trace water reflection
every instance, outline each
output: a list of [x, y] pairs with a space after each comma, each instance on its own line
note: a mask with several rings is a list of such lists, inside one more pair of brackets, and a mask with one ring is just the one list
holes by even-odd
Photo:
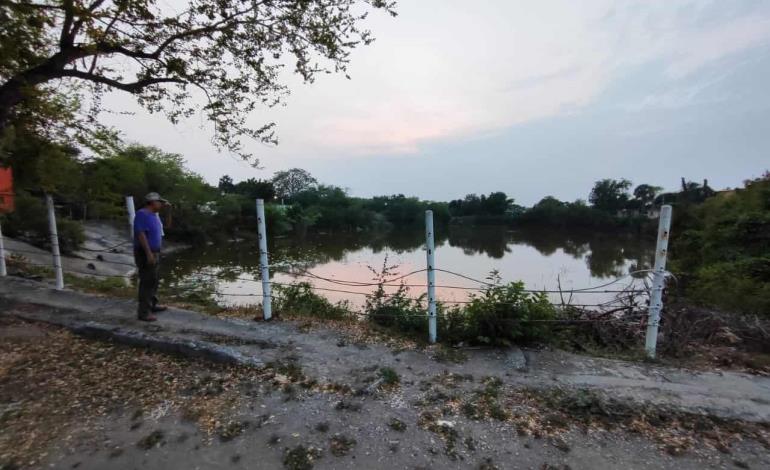
[[[597, 284], [608, 279], [622, 276], [633, 270], [650, 268], [653, 260], [653, 241], [628, 234], [603, 234], [554, 230], [512, 230], [502, 227], [453, 227], [436, 232], [437, 265], [478, 278], [483, 278], [493, 269], [498, 269], [505, 280], [522, 280], [532, 288], [554, 288], [557, 277], [564, 287], [580, 287]], [[299, 263], [326, 277], [370, 281], [372, 276], [368, 266], [379, 267], [386, 256], [404, 272], [425, 267], [424, 232], [420, 230], [408, 230], [373, 236], [369, 234], [319, 234], [302, 238], [288, 237], [270, 239], [269, 248], [275, 282], [294, 282], [307, 279], [280, 267]], [[199, 273], [215, 274], [224, 280], [218, 283], [209, 282], [218, 292], [259, 292], [259, 283], [244, 283], [240, 280], [245, 277], [256, 279], [258, 275], [258, 251], [255, 240], [241, 240], [187, 251], [171, 257], [164, 263], [164, 282], [169, 286], [205, 280]], [[446, 275], [438, 275], [438, 284], [468, 284]], [[463, 300], [468, 292], [445, 291], [446, 299]], [[329, 293], [332, 300], [352, 300], [349, 295]]]

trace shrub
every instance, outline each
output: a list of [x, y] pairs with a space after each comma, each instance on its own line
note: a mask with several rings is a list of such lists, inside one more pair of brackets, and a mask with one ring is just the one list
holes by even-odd
[[[50, 247], [50, 234], [47, 210], [41, 198], [35, 197], [21, 191], [16, 197], [16, 210], [7, 216], [3, 223], [3, 231], [6, 236], [23, 239], [36, 246], [47, 249]], [[63, 217], [57, 217], [57, 228], [60, 248], [63, 253], [70, 253], [78, 249], [85, 239], [83, 228], [79, 222]]]
[[400, 378], [397, 372], [393, 368], [387, 367], [382, 367], [379, 371], [381, 377], [383, 381], [386, 385], [395, 385], [400, 382]]
[[423, 333], [427, 327], [427, 312], [423, 304], [424, 295], [415, 299], [408, 297], [409, 289], [402, 285], [392, 294], [386, 294], [381, 283], [373, 294], [367, 297], [364, 311], [371, 323], [405, 333]]
[[445, 312], [442, 319], [442, 337], [447, 341], [454, 343], [463, 341], [478, 344], [506, 345], [519, 342], [529, 342], [545, 339], [551, 330], [548, 321], [556, 317], [556, 310], [544, 293], [526, 293], [523, 282], [514, 282], [507, 284], [501, 284], [498, 272], [492, 272], [489, 278], [491, 284], [480, 294], [471, 296], [470, 302], [463, 307], [455, 307]]
[[[500, 276], [494, 270], [489, 277], [490, 285], [478, 295], [472, 295], [468, 304], [449, 308], [439, 303], [437, 309], [439, 337], [442, 342], [496, 345], [506, 345], [519, 342], [528, 342], [546, 339], [551, 330], [548, 321], [555, 318], [556, 310], [543, 293], [527, 293], [522, 282], [500, 284]], [[380, 283], [374, 293], [367, 298], [365, 312], [370, 322], [423, 339], [428, 323], [424, 295], [414, 299], [408, 296], [409, 290], [402, 284], [395, 293], [387, 294], [383, 289], [392, 268], [384, 266], [379, 278]]]
[[312, 285], [306, 282], [299, 283], [286, 286], [275, 286], [274, 288], [277, 295], [276, 309], [278, 312], [303, 316], [308, 316], [326, 319], [344, 319], [350, 317], [350, 312], [346, 302], [332, 303], [324, 297], [312, 291]]
[[420, 334], [426, 330], [427, 326], [426, 309], [423, 303], [424, 295], [413, 299], [409, 295], [409, 288], [402, 282], [394, 293], [385, 292], [385, 285], [394, 277], [397, 266], [389, 265], [386, 257], [380, 270], [378, 271], [371, 267], [369, 268], [373, 273], [378, 284], [373, 294], [367, 296], [364, 311], [371, 323], [405, 333], [416, 333]]
[[770, 311], [770, 258], [765, 257], [760, 258], [745, 258], [735, 262], [725, 262], [708, 265], [696, 271], [694, 278], [691, 283], [688, 294], [700, 304], [711, 305], [746, 314], [768, 315]]

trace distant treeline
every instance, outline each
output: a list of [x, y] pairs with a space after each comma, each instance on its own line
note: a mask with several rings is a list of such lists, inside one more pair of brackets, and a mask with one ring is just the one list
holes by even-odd
[[402, 230], [422, 227], [425, 209], [432, 209], [437, 226], [502, 224], [515, 228], [543, 226], [559, 229], [588, 228], [594, 231], [643, 230], [653, 233], [657, 211], [663, 202], [675, 205], [671, 263], [680, 275], [681, 285], [695, 301], [750, 313], [766, 314], [770, 309], [770, 176], [746, 182], [744, 188], [716, 193], [705, 181], [701, 184], [683, 179], [678, 192], [663, 193], [659, 187], [642, 183], [633, 189], [630, 180], [603, 179], [596, 182], [585, 201], [564, 202], [548, 195], [531, 207], [522, 207], [502, 191], [479, 196], [473, 194], [448, 202], [427, 201], [401, 195], [366, 198], [353, 197], [340, 187], [320, 184], [307, 171], [297, 168], [275, 173], [271, 178], [246, 180], [236, 183], [228, 176], [223, 176], [216, 187], [185, 167], [184, 157], [142, 145], [129, 145], [86, 159], [76, 148], [54, 144], [39, 135], [21, 133], [0, 138], [0, 165], [13, 168], [16, 212], [3, 216], [3, 230], [7, 236], [23, 237], [43, 247], [48, 243], [46, 213], [41, 199], [44, 193], [54, 194], [57, 205], [61, 243], [66, 252], [76, 249], [83, 239], [82, 220], [125, 220], [124, 195], [133, 195], [140, 204], [144, 194], [156, 190], [173, 202], [173, 208], [166, 214], [167, 236], [190, 243], [201, 243], [212, 239], [255, 236], [255, 198], [266, 199], [269, 231], [275, 235], [312, 231], [330, 233]]
[[566, 228], [571, 227], [580, 227], [596, 229], [625, 227], [642, 228], [649, 226], [648, 220], [655, 215], [663, 203], [699, 203], [715, 194], [706, 181], [702, 184], [683, 180], [680, 192], [666, 193], [662, 192], [662, 188], [647, 184], [640, 184], [631, 192], [632, 183], [627, 180], [604, 179], [597, 181], [589, 193], [588, 202], [579, 199], [572, 202], [561, 201], [552, 196], [546, 196], [529, 208], [518, 205], [503, 192], [492, 192], [488, 196], [469, 194], [463, 199], [454, 200], [448, 203], [453, 222], [475, 225], [501, 224], [516, 226], [525, 226], [534, 225]]
[[[448, 202], [426, 201], [398, 194], [368, 198], [351, 197], [344, 188], [319, 183], [308, 171], [296, 168], [275, 173], [272, 177], [261, 179], [250, 178], [236, 183], [227, 175], [221, 177], [217, 186], [210, 185], [200, 176], [187, 169], [182, 155], [167, 153], [153, 147], [129, 145], [97, 157], [83, 158], [77, 149], [54, 144], [39, 136], [22, 134], [8, 140], [3, 149], [1, 164], [13, 168], [18, 211], [5, 222], [8, 234], [24, 235], [42, 244], [47, 241], [45, 215], [40, 196], [45, 192], [54, 194], [62, 215], [73, 220], [101, 220], [125, 217], [124, 195], [132, 195], [140, 202], [143, 195], [150, 191], [158, 191], [174, 203], [167, 234], [189, 242], [202, 242], [212, 238], [254, 232], [254, 199], [261, 198], [268, 202], [268, 222], [273, 233], [384, 231], [422, 226], [426, 209], [433, 209], [435, 223], [440, 226], [449, 224], [526, 226], [583, 227], [595, 229], [642, 228], [663, 201], [675, 203], [700, 203], [715, 193], [708, 186], [682, 180], [681, 192], [662, 194], [661, 188], [647, 184], [638, 185], [632, 192], [630, 181], [606, 179], [597, 181], [585, 201], [563, 202], [549, 195], [530, 208], [521, 206], [502, 191], [480, 196], [473, 194]], [[66, 247], [78, 245], [78, 226], [64, 221], [62, 231]]]

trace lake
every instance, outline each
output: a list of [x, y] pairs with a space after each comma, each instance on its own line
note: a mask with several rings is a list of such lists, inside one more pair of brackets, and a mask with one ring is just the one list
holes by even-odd
[[[465, 300], [474, 291], [452, 287], [476, 288], [479, 284], [467, 278], [484, 280], [494, 269], [505, 282], [521, 280], [529, 289], [565, 290], [599, 286], [637, 270], [651, 268], [654, 254], [654, 239], [628, 234], [608, 234], [541, 229], [514, 230], [504, 227], [480, 227], [452, 226], [436, 230], [436, 268], [463, 274], [465, 278], [442, 272], [436, 272], [437, 298], [448, 303]], [[394, 277], [426, 268], [424, 233], [421, 229], [381, 234], [316, 234], [303, 237], [269, 237], [271, 279], [278, 284], [309, 282], [331, 301], [348, 301], [355, 307], [363, 305], [366, 293], [371, 293], [375, 287], [350, 285], [373, 282], [386, 262]], [[261, 302], [261, 285], [259, 281], [258, 247], [255, 240], [234, 240], [186, 251], [165, 257], [162, 265], [164, 289], [175, 290], [197, 289], [201, 295], [212, 296], [222, 305], [247, 305]], [[591, 294], [581, 293], [572, 296], [550, 293], [551, 300], [558, 303], [563, 298], [577, 304], [597, 304], [612, 299], [616, 294], [611, 291]], [[410, 296], [417, 297], [425, 292], [426, 273], [422, 272], [402, 279], [409, 287]], [[643, 280], [630, 276], [602, 290], [621, 289], [630, 282], [638, 285]]]

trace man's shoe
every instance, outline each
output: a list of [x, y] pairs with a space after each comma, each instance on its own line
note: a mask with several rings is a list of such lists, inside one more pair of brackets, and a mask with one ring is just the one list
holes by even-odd
[[138, 318], [140, 321], [151, 322], [157, 321], [157, 317], [153, 315], [149, 314], [150, 315], [138, 316]]
[[162, 312], [167, 310], [167, 307], [165, 306], [158, 305], [151, 307], [151, 311], [155, 313]]

